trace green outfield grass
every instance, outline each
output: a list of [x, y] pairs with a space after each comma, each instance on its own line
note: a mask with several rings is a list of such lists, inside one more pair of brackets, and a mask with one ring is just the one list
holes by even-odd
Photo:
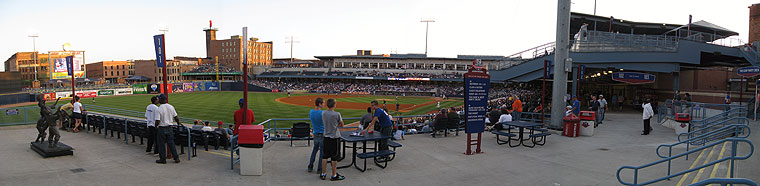
[[[241, 92], [197, 92], [195, 93], [185, 93], [171, 94], [169, 97], [170, 102], [176, 109], [180, 117], [193, 118], [212, 121], [222, 121], [226, 124], [233, 123], [233, 112], [239, 108], [237, 104], [239, 99], [243, 96]], [[287, 97], [287, 94], [279, 93], [249, 93], [249, 106], [254, 112], [256, 123], [259, 123], [271, 118], [308, 118], [308, 111], [314, 107], [292, 105], [276, 102], [275, 99], [282, 97]], [[128, 96], [100, 97], [96, 98], [96, 106], [108, 107], [141, 112], [144, 112], [152, 95], [132, 95]], [[355, 102], [366, 103], [376, 99], [395, 99], [395, 96], [364, 96], [360, 97], [339, 98], [337, 102]], [[341, 109], [339, 104], [336, 110], [342, 114], [344, 118], [357, 118], [366, 113], [366, 110]], [[427, 97], [399, 97], [400, 104], [420, 104], [430, 101]], [[430, 104], [406, 113], [401, 113], [403, 115], [414, 115], [423, 114], [427, 112], [437, 110], [436, 104]], [[462, 105], [461, 98], [456, 101], [447, 101], [441, 102], [441, 108]], [[276, 124], [280, 127], [289, 127], [294, 122], [287, 122], [281, 121]], [[93, 104], [90, 98], [85, 98], [81, 101], [86, 107]], [[292, 94], [292, 96], [307, 95], [314, 95], [312, 94]], [[346, 123], [353, 122], [357, 120], [346, 120]], [[399, 115], [399, 113], [391, 112], [395, 116]], [[397, 102], [393, 101], [387, 104], [394, 104]]]

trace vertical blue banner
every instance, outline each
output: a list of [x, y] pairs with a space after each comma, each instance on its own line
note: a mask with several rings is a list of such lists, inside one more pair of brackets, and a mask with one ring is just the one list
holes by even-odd
[[153, 36], [155, 49], [156, 57], [156, 61], [157, 67], [164, 67], [165, 61], [163, 61], [164, 59], [163, 46], [164, 48], [163, 34], [159, 34], [161, 35], [155, 35]]
[[66, 61], [67, 71], [69, 76], [73, 76], [73, 56], [68, 56], [66, 57]]
[[585, 65], [579, 65], [579, 77], [580, 75], [579, 79], [582, 80], [584, 80], [585, 76], [584, 77], [585, 71]]
[[476, 72], [469, 72], [464, 74], [465, 102], [466, 133], [483, 133], [485, 126], [485, 120], [487, 109], [488, 97], [490, 82], [490, 76], [484, 73]]
[[552, 61], [550, 60], [545, 60], [546, 71], [545, 72], [544, 76], [546, 79], [550, 79], [551, 78], [552, 70]]

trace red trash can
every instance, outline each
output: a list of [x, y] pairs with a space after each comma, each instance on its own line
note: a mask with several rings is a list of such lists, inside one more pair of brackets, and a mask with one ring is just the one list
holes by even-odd
[[580, 120], [576, 115], [572, 114], [563, 118], [563, 136], [574, 137], [578, 137], [580, 128]]

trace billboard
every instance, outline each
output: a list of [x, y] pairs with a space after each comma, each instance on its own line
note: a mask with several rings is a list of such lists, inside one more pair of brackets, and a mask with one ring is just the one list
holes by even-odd
[[113, 90], [99, 90], [97, 93], [98, 96], [111, 96], [115, 94], [115, 91]]
[[184, 92], [192, 92], [194, 91], [193, 84], [194, 83], [183, 83], [182, 86], [183, 84], [183, 88]]
[[204, 87], [204, 83], [193, 83], [194, 92], [195, 91], [197, 92], [204, 91], [205, 85]]
[[98, 95], [98, 91], [94, 90], [87, 90], [83, 91], [79, 91], [75, 94], [81, 98], [88, 98], [97, 97]]
[[45, 93], [44, 96], [44, 100], [48, 101], [53, 100], [54, 100], [58, 97], [56, 97], [56, 93]]
[[[61, 51], [59, 52], [50, 52], [49, 58], [50, 68], [50, 75], [51, 79], [70, 79], [71, 77], [68, 73], [68, 69], [71, 68], [75, 77], [78, 78], [85, 78], [85, 71], [82, 67], [84, 64], [84, 51]], [[72, 68], [67, 63], [65, 58], [72, 55]]]
[[123, 88], [119, 89], [114, 89], [114, 95], [129, 95], [133, 93], [133, 88]]
[[161, 88], [162, 88], [160, 84], [149, 84], [147, 87], [147, 93], [150, 94], [160, 94], [161, 92]]
[[184, 92], [183, 89], [183, 85], [181, 84], [175, 84], [177, 85], [173, 85], [172, 91], [176, 93], [179, 93]]
[[147, 86], [144, 84], [137, 84], [132, 86], [132, 93], [135, 94], [147, 94]]
[[219, 91], [219, 84], [216, 82], [205, 82], [205, 90], [208, 91]]

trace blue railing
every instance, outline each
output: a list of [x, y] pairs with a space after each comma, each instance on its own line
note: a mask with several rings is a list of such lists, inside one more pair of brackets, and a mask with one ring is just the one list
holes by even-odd
[[[116, 118], [124, 120], [124, 128], [125, 144], [129, 144], [128, 139], [129, 127], [128, 122], [131, 121], [144, 121], [146, 120], [137, 119], [126, 117], [114, 115], [99, 113], [88, 112], [85, 116], [85, 117], [84, 121], [88, 122], [87, 117], [91, 117], [93, 115], [97, 115], [103, 118], [103, 129], [106, 130], [108, 129], [106, 125], [107, 121], [107, 118]], [[188, 148], [193, 148], [192, 147], [192, 144], [190, 128], [188, 127], [184, 127], [187, 129], [188, 139]], [[188, 149], [188, 160], [191, 160], [192, 152], [190, 149]], [[107, 138], [107, 132], [104, 131], [103, 134], [104, 134], [104, 138]], [[87, 123], [88, 127], [96, 124], [93, 123]], [[89, 132], [89, 128], [86, 130], [88, 134]]]
[[[656, 149], [656, 154], [661, 158], [667, 158], [672, 157], [672, 148], [679, 145], [686, 144], [686, 151], [688, 152], [690, 145], [696, 142], [703, 145], [709, 142], [727, 137], [731, 135], [736, 136], [733, 138], [745, 138], [749, 137], [750, 133], [750, 128], [746, 125], [737, 124], [733, 124], [724, 127], [717, 130], [712, 131], [693, 138], [690, 138], [684, 141], [679, 140], [679, 142], [671, 144], [665, 144], [659, 145]], [[660, 154], [660, 149], [667, 146], [668, 150], [668, 155], [664, 156]], [[671, 162], [672, 161], [668, 160], [668, 175], [670, 175], [671, 169]], [[686, 160], [688, 160], [688, 154], [686, 156]], [[740, 134], [747, 134], [743, 136]]]
[[[747, 118], [743, 118], [736, 117], [727, 119], [711, 124], [704, 126], [692, 126], [692, 128], [698, 128], [700, 129], [693, 130], [690, 132], [686, 133], [682, 133], [677, 136], [678, 141], [680, 142], [685, 140], [690, 139], [696, 136], [699, 136], [703, 134], [708, 133], [712, 130], [718, 130], [715, 128], [723, 128], [729, 125], [748, 125], [749, 121]], [[734, 120], [739, 120], [739, 122], [733, 122], [731, 121], [736, 121]], [[681, 137], [685, 136], [685, 138]]]
[[707, 124], [722, 120], [720, 119], [723, 119], [731, 117], [746, 117], [747, 112], [747, 108], [734, 108], [719, 114], [706, 118], [699, 120], [694, 120], [694, 119], [690, 122], [693, 124]]
[[[744, 160], [750, 158], [754, 151], [754, 147], [751, 141], [747, 139], [733, 138], [727, 138], [693, 150], [647, 164], [640, 166], [623, 166], [618, 169], [616, 175], [619, 182], [624, 185], [647, 185], [668, 179], [701, 169], [725, 161], [730, 161], [729, 177], [734, 178], [734, 168], [735, 170], [734, 161], [737, 160]], [[689, 154], [695, 153], [714, 146], [725, 143], [726, 142], [731, 142], [731, 152], [730, 156], [693, 168], [682, 171], [675, 174], [665, 176], [652, 180], [641, 183], [640, 184], [638, 178], [639, 170], [642, 169], [673, 160]], [[745, 156], [737, 156], [737, 146], [739, 142], [746, 142], [749, 146], [749, 153]], [[621, 172], [626, 169], [629, 169], [633, 171], [633, 182], [626, 182], [621, 179]]]
[[729, 184], [740, 184], [752, 186], [759, 186], [753, 181], [748, 179], [742, 178], [711, 178], [709, 179], [703, 180], [699, 182], [689, 185], [690, 186], [705, 186], [711, 184], [720, 184], [721, 186], [725, 186]]
[[657, 106], [658, 116], [658, 122], [662, 122], [665, 118], [669, 118], [673, 119], [676, 113], [690, 113], [691, 119], [699, 122], [708, 118], [721, 117], [716, 115], [708, 117], [708, 112], [712, 110], [717, 111], [724, 111], [720, 115], [726, 111], [737, 112], [731, 110], [742, 108], [743, 114], [744, 112], [746, 117], [746, 106], [727, 104], [716, 104], [693, 102], [666, 100], [663, 105]]
[[[101, 113], [110, 115], [114, 115], [138, 118], [144, 118], [145, 116], [145, 112], [142, 112], [122, 109], [106, 107], [88, 104], [84, 104], [84, 107], [86, 111], [93, 111]], [[183, 117], [179, 117], [180, 121], [184, 124], [190, 124], [195, 123], [193, 122], [200, 119], [189, 118]], [[229, 125], [231, 124], [226, 124]]]

